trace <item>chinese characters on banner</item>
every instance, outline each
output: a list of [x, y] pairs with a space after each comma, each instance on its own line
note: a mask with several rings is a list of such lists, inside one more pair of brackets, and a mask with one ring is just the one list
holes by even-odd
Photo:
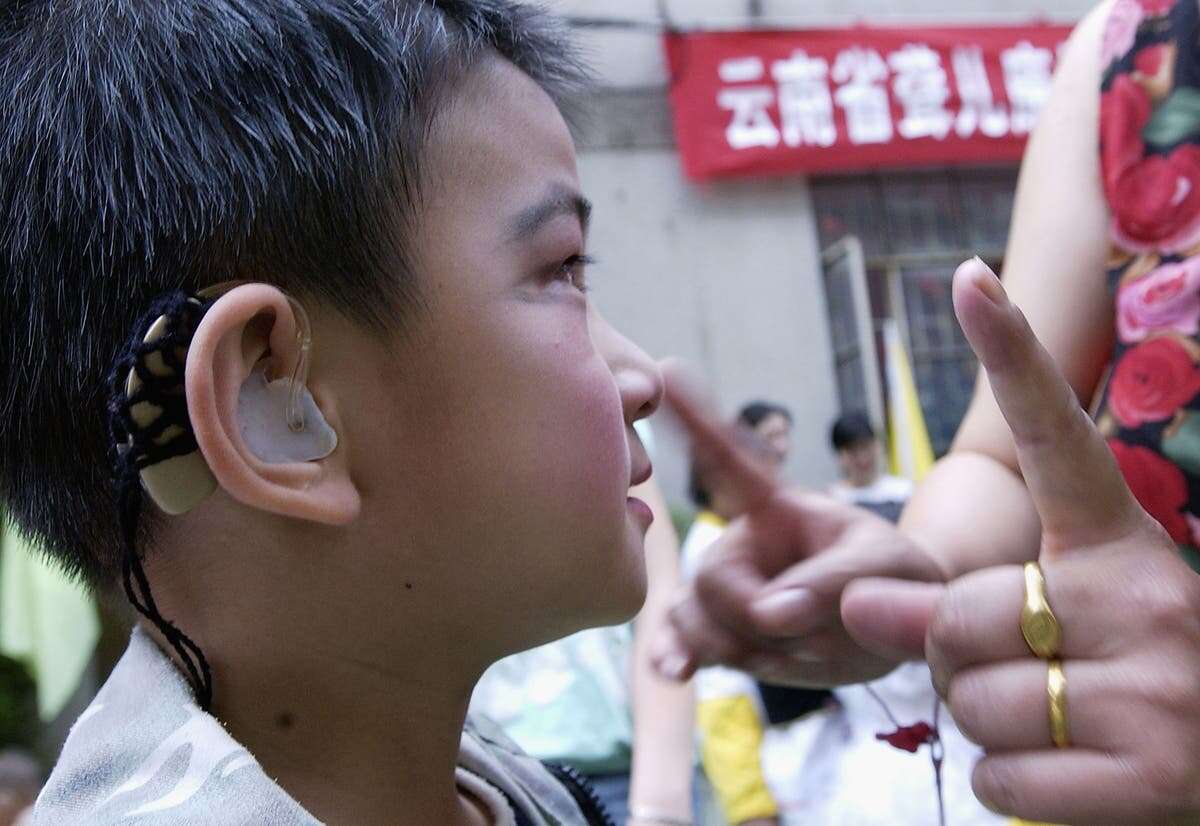
[[838, 30], [675, 33], [665, 36], [677, 141], [687, 174], [694, 179], [773, 173], [811, 173], [936, 164], [980, 164], [1017, 161], [1049, 91], [1057, 51], [1070, 32], [1068, 27], [1042, 25], [1019, 27], [905, 29], [864, 27]]

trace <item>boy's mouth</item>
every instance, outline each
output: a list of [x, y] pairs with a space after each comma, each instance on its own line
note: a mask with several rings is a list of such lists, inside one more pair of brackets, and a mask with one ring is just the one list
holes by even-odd
[[641, 524], [643, 533], [648, 529], [655, 519], [654, 513], [647, 503], [635, 497], [627, 497], [627, 508], [630, 513], [634, 515]]

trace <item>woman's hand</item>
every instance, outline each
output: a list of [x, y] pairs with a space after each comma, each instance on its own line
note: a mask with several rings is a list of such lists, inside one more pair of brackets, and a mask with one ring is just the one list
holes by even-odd
[[849, 629], [869, 647], [926, 653], [936, 684], [963, 732], [988, 752], [975, 769], [973, 783], [978, 797], [995, 810], [1033, 820], [1094, 825], [1196, 824], [1200, 818], [1200, 579], [1184, 562], [1166, 532], [1138, 505], [1119, 473], [1111, 452], [999, 283], [981, 263], [968, 262], [955, 277], [955, 303], [962, 326], [988, 374], [994, 394], [1014, 436], [1021, 468], [1044, 527], [1041, 557], [1047, 599], [1062, 629], [1060, 653], [1065, 677], [1070, 746], [1056, 749], [1050, 736], [1047, 662], [1034, 657], [1019, 630], [1026, 585], [1019, 565], [984, 569], [942, 586], [880, 581], [857, 583], [848, 590], [842, 607]]

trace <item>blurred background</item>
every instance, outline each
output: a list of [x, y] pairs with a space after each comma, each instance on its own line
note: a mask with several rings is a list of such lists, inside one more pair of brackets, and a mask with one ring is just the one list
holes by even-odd
[[[596, 205], [591, 239], [594, 299], [616, 326], [656, 356], [678, 355], [694, 363], [727, 411], [764, 394], [787, 404], [796, 416], [789, 476], [813, 486], [832, 481], [837, 469], [828, 445], [828, 425], [842, 409], [865, 408], [878, 426], [885, 423], [887, 393], [884, 330], [893, 320], [911, 363], [932, 446], [938, 455], [946, 449], [969, 399], [974, 377], [974, 361], [953, 317], [948, 284], [955, 265], [976, 253], [995, 266], [1003, 257], [1018, 164], [1010, 133], [1003, 154], [982, 141], [969, 152], [914, 158], [918, 143], [895, 136], [870, 157], [828, 160], [846, 141], [846, 108], [835, 100], [836, 145], [807, 152], [786, 145], [748, 150], [765, 163], [697, 181], [684, 174], [671, 88], [702, 93], [707, 118], [734, 115], [716, 104], [721, 89], [748, 85], [723, 83], [698, 42], [672, 72], [665, 58], [663, 30], [675, 29], [684, 39], [714, 30], [748, 33], [789, 32], [765, 46], [747, 38], [742, 52], [767, 63], [760, 86], [782, 96], [769, 55], [802, 50], [827, 55], [830, 71], [843, 47], [860, 43], [887, 59], [889, 46], [860, 28], [901, 26], [908, 30], [895, 44], [932, 44], [940, 54], [951, 115], [962, 111], [952, 52], [984, 44], [994, 102], [1002, 108], [1006, 90], [998, 73], [1005, 44], [989, 52], [987, 40], [1008, 28], [1051, 25], [1059, 42], [1092, 4], [1087, 0], [680, 0], [554, 0], [550, 6], [571, 18], [597, 69], [600, 85], [579, 135], [579, 163], [585, 191]], [[686, 451], [663, 449], [657, 467], [670, 501], [684, 502]], [[876, 80], [889, 91], [895, 122], [904, 118], [893, 72]], [[939, 30], [960, 25], [969, 30], [946, 39]], [[766, 113], [781, 128], [777, 102]], [[828, 87], [836, 97], [839, 84], [830, 77]]]

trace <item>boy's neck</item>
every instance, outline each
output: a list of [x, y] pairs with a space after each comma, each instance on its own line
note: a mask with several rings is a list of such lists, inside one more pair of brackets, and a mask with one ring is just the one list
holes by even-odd
[[[334, 548], [320, 534], [311, 540], [311, 557], [326, 564], [320, 576], [312, 576], [300, 547], [306, 536], [256, 538], [241, 526], [236, 532], [203, 525], [194, 534], [214, 536], [214, 543], [192, 543], [186, 555], [152, 557], [149, 573], [158, 604], [205, 652], [213, 673], [213, 713], [289, 795], [320, 820], [331, 824], [476, 826], [490, 822], [475, 802], [458, 793], [455, 770], [466, 712], [474, 684], [490, 660], [433, 615], [429, 603], [365, 593], [361, 581], [347, 580], [346, 571], [364, 567], [348, 548]], [[240, 548], [238, 564], [228, 563], [228, 552], [211, 547], [217, 541]], [[221, 593], [219, 604], [203, 597]]]
[[472, 680], [448, 678], [444, 664], [409, 660], [388, 665], [357, 658], [352, 653], [306, 646], [303, 650], [276, 650], [270, 659], [223, 652], [214, 661], [216, 688], [213, 713], [258, 760], [268, 775], [319, 820], [332, 824], [442, 824], [472, 826], [491, 823], [478, 804], [457, 791], [454, 775]]

